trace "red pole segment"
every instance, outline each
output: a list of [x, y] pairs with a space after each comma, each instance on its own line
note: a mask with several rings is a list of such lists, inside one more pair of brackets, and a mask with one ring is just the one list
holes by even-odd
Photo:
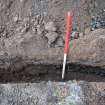
[[67, 23], [66, 30], [66, 35], [65, 40], [64, 53], [67, 54], [68, 53], [69, 45], [69, 37], [70, 33], [71, 29], [70, 31], [71, 23], [71, 12], [68, 12], [67, 18], [67, 22], [66, 25]]

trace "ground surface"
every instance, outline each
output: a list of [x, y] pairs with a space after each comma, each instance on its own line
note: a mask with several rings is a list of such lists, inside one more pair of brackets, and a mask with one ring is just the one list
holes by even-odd
[[90, 83], [82, 81], [69, 81], [65, 83], [66, 82], [54, 82], [48, 81], [50, 82], [32, 83], [14, 84], [0, 84], [0, 105], [105, 105], [105, 83], [96, 83], [94, 82]]

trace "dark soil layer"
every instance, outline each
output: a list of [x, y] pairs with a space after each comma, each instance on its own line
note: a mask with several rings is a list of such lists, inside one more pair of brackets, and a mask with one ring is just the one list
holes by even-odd
[[[3, 72], [0, 72], [0, 82], [3, 83], [11, 82], [15, 83], [20, 82], [33, 82], [48, 81], [48, 80], [55, 81], [62, 81], [61, 76], [62, 69], [62, 65], [58, 65], [50, 64], [52, 65], [42, 64], [29, 64], [25, 66], [20, 69], [16, 69], [14, 65], [14, 69], [12, 66], [9, 68], [8, 69], [10, 70], [0, 70]], [[63, 81], [71, 80], [75, 80], [73, 79], [80, 80], [85, 80], [91, 82], [100, 82], [105, 81], [105, 70], [97, 67], [93, 67], [81, 65], [69, 64], [68, 63], [66, 70], [65, 76], [65, 80]]]

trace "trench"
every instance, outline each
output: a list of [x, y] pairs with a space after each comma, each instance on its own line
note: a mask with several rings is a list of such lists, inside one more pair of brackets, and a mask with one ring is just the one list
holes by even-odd
[[17, 83], [30, 82], [34, 83], [32, 82], [49, 81], [49, 80], [52, 81], [62, 81], [75, 80], [80, 81], [80, 80], [92, 82], [101, 82], [99, 81], [104, 82], [105, 80], [105, 69], [104, 69], [97, 67], [85, 66], [87, 65], [74, 64], [68, 63], [66, 67], [65, 78], [64, 80], [61, 79], [62, 67], [62, 63], [56, 64], [39, 63], [37, 62], [38, 63], [33, 63], [31, 62], [26, 64], [19, 61], [18, 63], [14, 64], [12, 64], [6, 67], [6, 63], [3, 67], [3, 65], [1, 66], [0, 64], [0, 83]]

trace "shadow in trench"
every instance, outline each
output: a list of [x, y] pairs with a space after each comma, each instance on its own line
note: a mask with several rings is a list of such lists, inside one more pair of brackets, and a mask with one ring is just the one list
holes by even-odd
[[20, 69], [19, 68], [11, 67], [7, 69], [9, 70], [1, 69], [0, 70], [0, 83], [17, 83], [32, 82], [32, 83], [34, 82], [47, 81], [51, 80], [52, 81], [61, 81], [75, 80], [80, 81], [80, 80], [92, 82], [104, 82], [105, 80], [105, 69], [100, 68], [98, 67], [94, 67], [88, 66], [77, 64], [67, 64], [66, 69], [65, 75], [65, 79], [63, 80], [61, 78], [62, 68], [62, 64], [57, 64], [59, 65], [53, 64], [50, 65], [46, 64], [28, 64], [26, 65]]

